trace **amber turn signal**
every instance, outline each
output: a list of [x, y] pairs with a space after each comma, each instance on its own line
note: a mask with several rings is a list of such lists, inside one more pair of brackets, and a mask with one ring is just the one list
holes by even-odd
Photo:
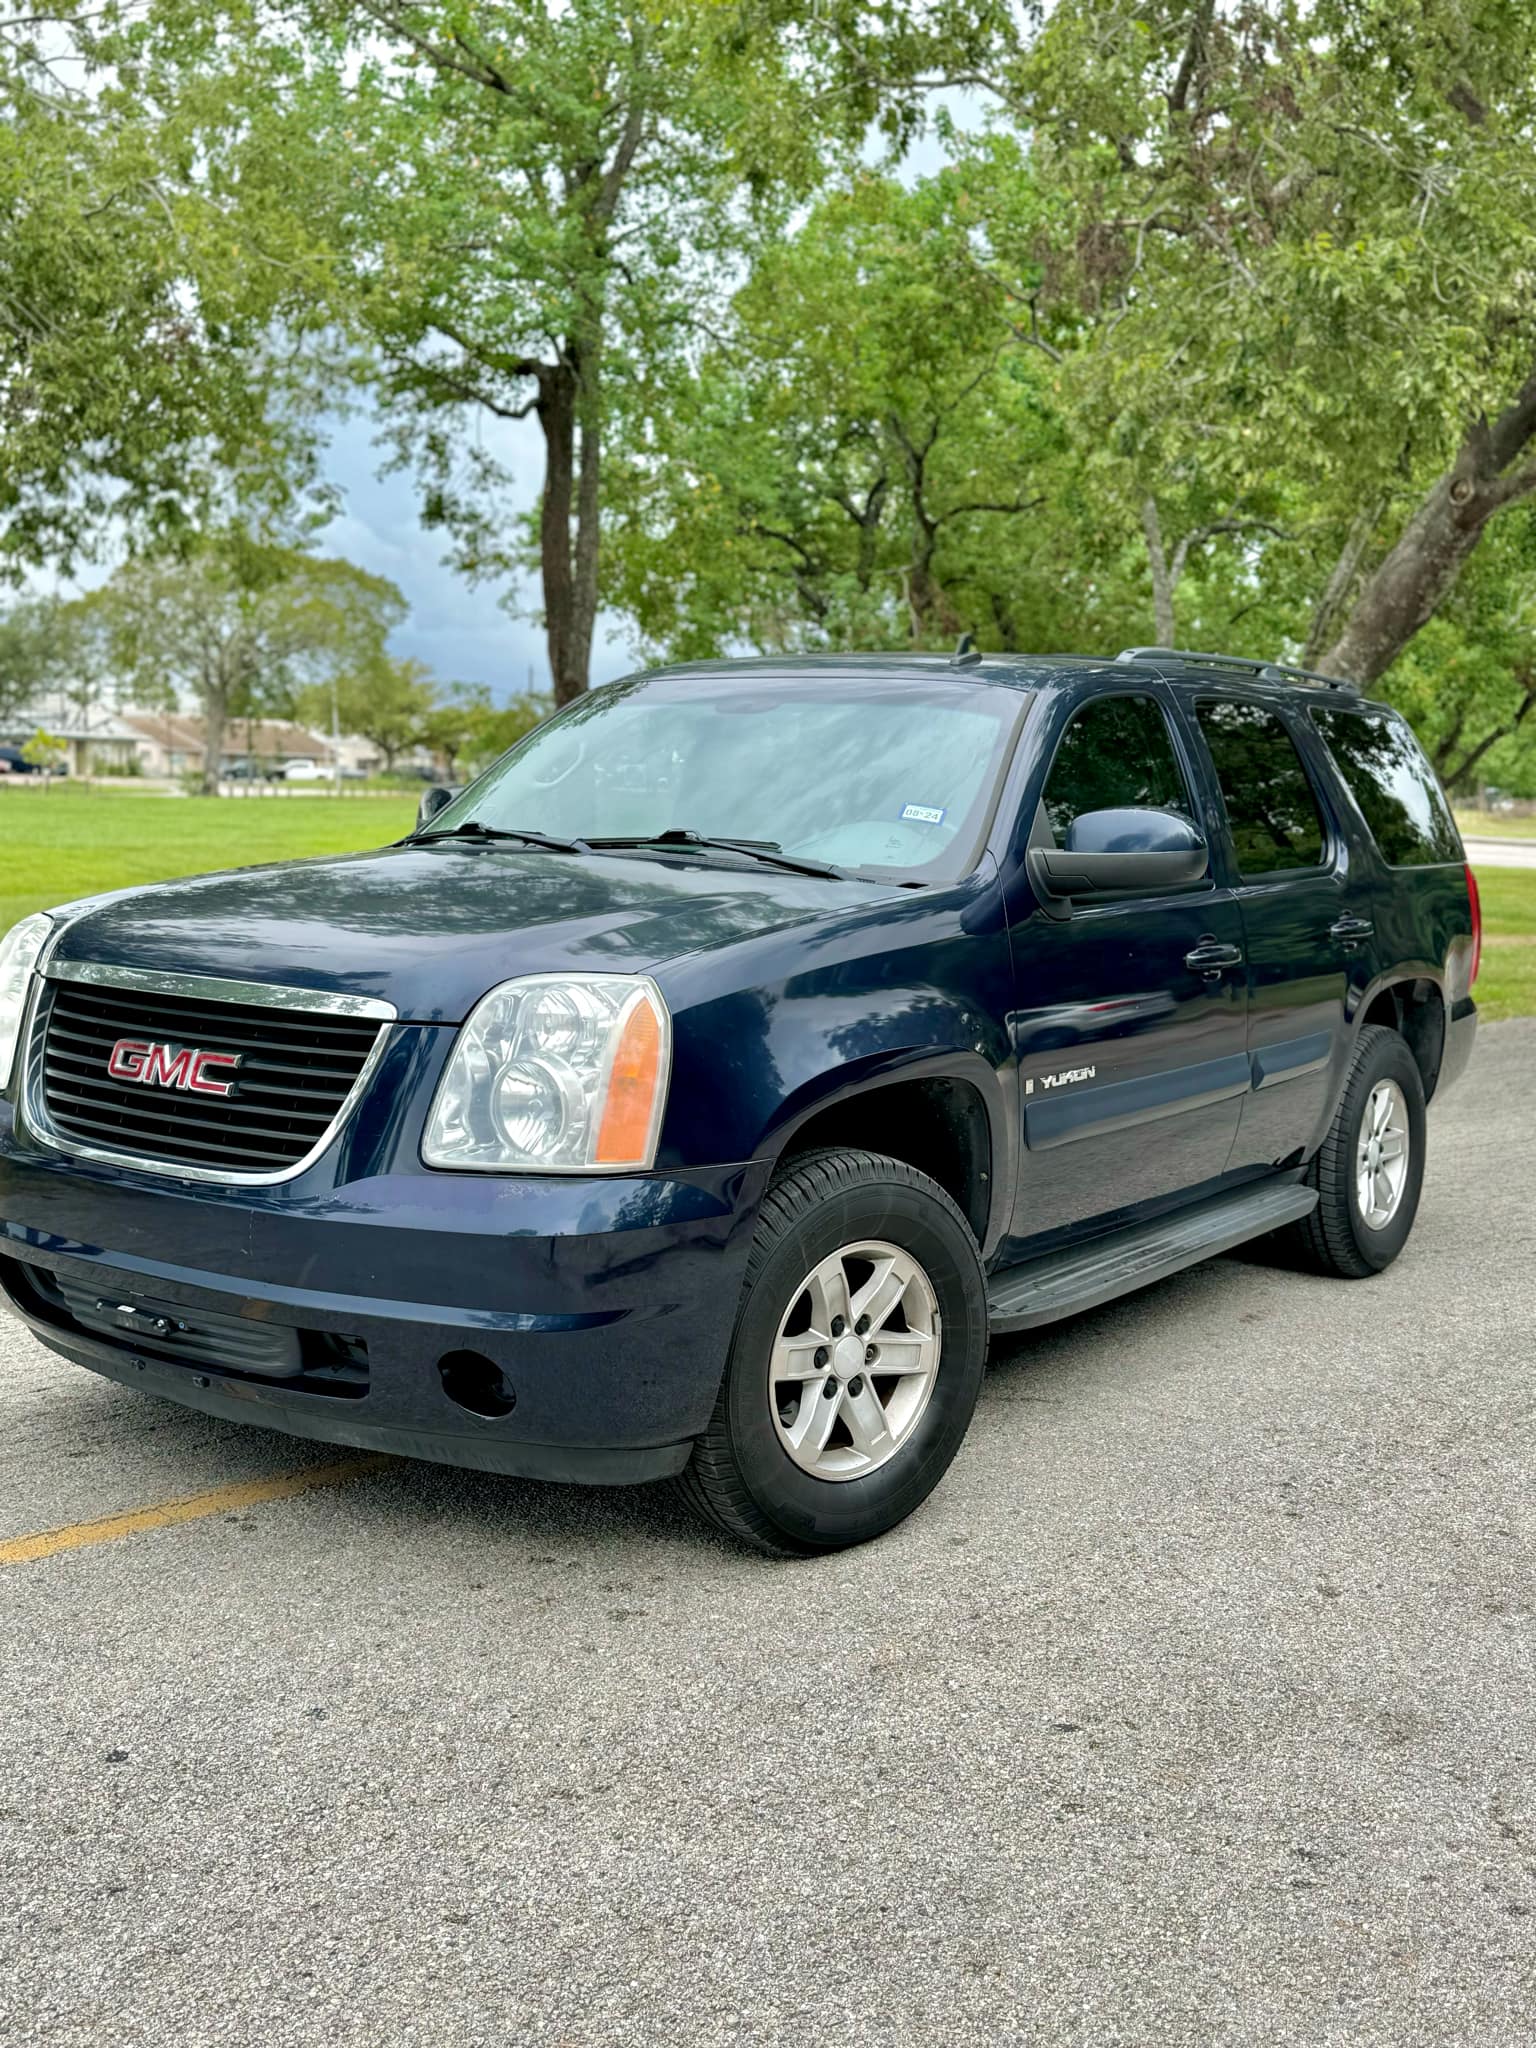
[[609, 1167], [647, 1164], [652, 1152], [662, 1098], [664, 1031], [653, 998], [645, 991], [637, 991], [619, 1025], [595, 1153], [595, 1164]]

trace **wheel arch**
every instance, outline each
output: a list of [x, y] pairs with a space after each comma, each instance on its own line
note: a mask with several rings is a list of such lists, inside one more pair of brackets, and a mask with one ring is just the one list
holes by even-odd
[[936, 1058], [928, 1047], [921, 1052], [889, 1053], [856, 1072], [845, 1067], [825, 1074], [786, 1103], [763, 1148], [778, 1166], [799, 1154], [829, 1146], [868, 1150], [899, 1159], [930, 1177], [950, 1195], [965, 1216], [985, 1259], [1002, 1235], [1009, 1209], [1014, 1146], [1002, 1082], [995, 1068], [980, 1055], [958, 1060], [952, 1052]]
[[1447, 1029], [1447, 1000], [1440, 977], [1426, 969], [1399, 968], [1381, 976], [1367, 989], [1354, 1019], [1356, 1035], [1369, 1025], [1379, 1025], [1394, 1031], [1406, 1041], [1420, 1071], [1426, 1103], [1432, 1100], [1444, 1057]]

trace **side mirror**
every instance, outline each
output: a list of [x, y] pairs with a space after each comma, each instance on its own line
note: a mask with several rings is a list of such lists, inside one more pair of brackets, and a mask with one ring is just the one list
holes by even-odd
[[459, 792], [452, 788], [442, 785], [431, 785], [424, 790], [419, 801], [416, 825], [418, 831], [448, 805]]
[[1205, 840], [1188, 820], [1172, 812], [1146, 808], [1116, 808], [1080, 814], [1069, 828], [1064, 849], [1033, 847], [1026, 856], [1027, 869], [1037, 890], [1047, 898], [1063, 900], [1082, 895], [1149, 892], [1192, 884], [1205, 876], [1209, 855]]

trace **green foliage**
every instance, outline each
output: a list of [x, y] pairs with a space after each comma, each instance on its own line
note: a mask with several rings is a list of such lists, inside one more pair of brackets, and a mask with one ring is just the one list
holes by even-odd
[[339, 669], [333, 684], [310, 690], [301, 701], [316, 726], [328, 720], [328, 706], [334, 701], [340, 730], [369, 738], [384, 755], [386, 774], [393, 771], [397, 755], [422, 741], [438, 698], [430, 672], [420, 661], [393, 656], [380, 644], [368, 651], [363, 659]]
[[188, 134], [154, 118], [141, 101], [138, 76], [115, 39], [117, 8], [64, 20], [44, 12], [0, 20], [0, 582], [42, 563], [69, 570], [109, 532], [165, 542], [239, 503], [283, 503], [313, 480], [302, 353], [294, 345], [309, 320], [303, 263], [257, 261], [196, 176]]
[[823, 201], [794, 236], [768, 246], [733, 305], [731, 331], [654, 415], [648, 445], [631, 452], [614, 533], [615, 593], [652, 643], [703, 654], [745, 639], [760, 647], [950, 645], [961, 623], [1017, 618], [1019, 595], [1006, 570], [1045, 495], [1041, 481], [1064, 447], [1041, 367], [1008, 349], [997, 287], [966, 256], [968, 193], [953, 173], [909, 189], [868, 174]]
[[[109, 5], [57, 32], [92, 66], [89, 94], [51, 78], [34, 29], [0, 29], [0, 517], [17, 560], [79, 546], [119, 493], [133, 531], [171, 535], [240, 614], [247, 650], [208, 701], [304, 702], [326, 724], [332, 685], [400, 747], [424, 735], [453, 766], [484, 758], [493, 715], [484, 694], [412, 676], [367, 623], [318, 633], [349, 651], [301, 659], [296, 621], [255, 631], [269, 577], [258, 542], [199, 544], [192, 536], [294, 530], [251, 509], [302, 484], [309, 374], [322, 358], [376, 390], [388, 439], [465, 574], [505, 578], [538, 561], [557, 700], [584, 688], [598, 604], [618, 608], [657, 652], [949, 645], [966, 628], [984, 644], [1104, 650], [1160, 638], [1336, 663], [1404, 702], [1451, 780], [1522, 782], [1536, 744], [1530, 502], [1536, 486], [1536, 8], [1529, 0], [1288, 0], [1276, 7], [985, 0], [565, 0], [161, 0]], [[937, 121], [945, 168], [915, 183], [890, 176], [945, 79], [966, 84], [992, 111], [978, 134]], [[545, 492], [533, 522], [509, 516], [505, 423], [528, 415], [544, 430]], [[166, 627], [147, 597], [135, 688], [152, 688], [151, 637]]]
[[[986, 643], [1101, 651], [1155, 639], [1339, 664], [1406, 703], [1452, 778], [1495, 765], [1508, 777], [1534, 723], [1528, 515], [1536, 415], [1536, 8], [1415, 0], [1403, 14], [1341, 0], [1263, 10], [1069, 0], [1010, 27], [926, 16], [926, 65], [988, 82], [995, 114], [987, 133], [948, 138], [951, 166], [909, 192], [873, 178], [826, 199], [780, 245], [764, 247], [707, 357], [632, 451], [614, 511], [615, 596], [655, 649], [695, 654], [737, 646], [943, 645], [960, 625]], [[931, 549], [907, 485], [912, 421], [933, 439], [929, 518], [959, 490], [1031, 511], [940, 518]], [[886, 80], [893, 108], [910, 118], [911, 96]]]
[[324, 313], [366, 346], [397, 459], [420, 477], [426, 521], [444, 530], [465, 573], [500, 577], [524, 566], [528, 537], [507, 512], [508, 473], [494, 426], [535, 413], [546, 439], [546, 470], [537, 546], [556, 695], [584, 689], [596, 612], [604, 446], [635, 418], [646, 382], [686, 352], [719, 269], [823, 176], [829, 140], [855, 140], [861, 123], [823, 75], [838, 41], [780, 0], [572, 0], [558, 7], [507, 0], [297, 0], [256, 12], [233, 0], [158, 0], [124, 39], [168, 128], [198, 138], [209, 192], [275, 248], [324, 246]]
[[0, 615], [0, 719], [8, 718], [54, 686], [63, 668], [68, 636], [62, 623], [62, 607], [43, 600], [21, 601]]
[[[1010, 295], [1018, 338], [1057, 366], [1086, 466], [1138, 508], [1153, 499], [1168, 539], [1226, 521], [1269, 585], [1286, 589], [1292, 646], [1335, 655], [1368, 679], [1381, 672], [1422, 623], [1420, 597], [1437, 602], [1489, 517], [1536, 485], [1519, 461], [1536, 423], [1536, 281], [1529, 258], [1536, 197], [1536, 9], [1499, 0], [1415, 0], [1394, 11], [1352, 0], [1301, 0], [1263, 11], [1067, 0], [1006, 61], [1007, 128], [974, 153], [988, 260]], [[1460, 461], [1477, 487], [1439, 560], [1427, 549], [1402, 593], [1370, 582], [1444, 474]], [[1508, 454], [1479, 444], [1475, 423], [1513, 408]], [[1392, 595], [1396, 613], [1360, 623]]]
[[297, 548], [233, 527], [205, 536], [185, 558], [129, 563], [75, 608], [94, 636], [97, 660], [111, 671], [130, 700], [163, 708], [193, 701], [206, 721], [205, 788], [216, 788], [224, 731], [229, 720], [275, 712], [290, 716], [335, 684], [342, 688], [367, 673], [385, 690], [394, 686], [384, 642], [406, 613], [396, 586], [340, 560], [316, 558]]
[[21, 748], [22, 758], [32, 767], [50, 775], [67, 761], [67, 748], [64, 740], [39, 727]]
[[1418, 635], [1386, 679], [1388, 692], [1414, 723], [1445, 783], [1469, 791], [1488, 784], [1518, 795], [1536, 795], [1536, 508], [1521, 506], [1493, 526], [1461, 576], [1449, 601]]
[[547, 700], [525, 695], [513, 699], [509, 704], [497, 707], [487, 686], [452, 682], [439, 691], [421, 723], [419, 737], [440, 759], [450, 782], [481, 770], [535, 726], [550, 708]]

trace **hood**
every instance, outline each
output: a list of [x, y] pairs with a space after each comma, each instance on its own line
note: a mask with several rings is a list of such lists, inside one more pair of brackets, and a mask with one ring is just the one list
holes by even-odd
[[56, 958], [292, 985], [387, 999], [404, 1019], [458, 1024], [488, 987], [517, 974], [564, 970], [648, 971], [668, 959], [816, 920], [887, 892], [890, 885], [806, 877], [762, 867], [740, 870], [694, 860], [569, 855], [457, 841], [225, 872], [130, 891], [68, 907]]

